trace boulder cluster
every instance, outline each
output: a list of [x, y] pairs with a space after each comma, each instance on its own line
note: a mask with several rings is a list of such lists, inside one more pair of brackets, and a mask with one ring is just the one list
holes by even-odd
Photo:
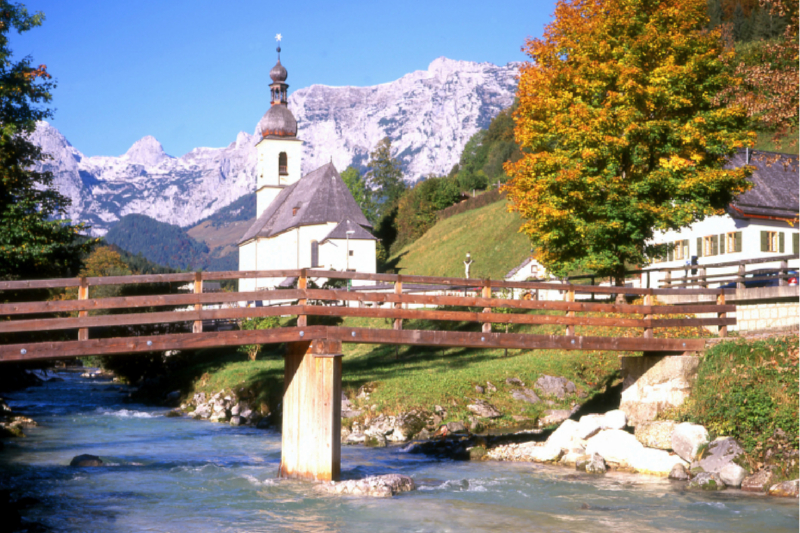
[[711, 440], [706, 429], [701, 425], [668, 421], [656, 421], [643, 423], [637, 426], [634, 435], [625, 430], [627, 422], [625, 414], [620, 409], [600, 415], [588, 415], [576, 420], [566, 420], [545, 441], [502, 445], [489, 450], [485, 457], [490, 459], [510, 461], [527, 461], [559, 464], [590, 473], [605, 473], [609, 468], [665, 477], [686, 482], [689, 489], [710, 490], [723, 490], [729, 487], [784, 496], [798, 496], [798, 480], [775, 484], [770, 471], [761, 471], [749, 476], [744, 466], [744, 451], [739, 443], [731, 437], [721, 437]]
[[412, 478], [404, 475], [394, 474], [387, 474], [389, 475], [372, 476], [357, 480], [349, 480], [337, 482], [332, 481], [316, 485], [318, 491], [339, 495], [346, 495], [380, 497], [391, 497], [400, 493], [415, 490], [416, 486]]
[[223, 390], [213, 395], [207, 396], [204, 392], [195, 393], [189, 402], [181, 405], [181, 410], [186, 411], [191, 418], [230, 424], [232, 426], [255, 426], [264, 428], [269, 427], [270, 423], [269, 409], [264, 404], [257, 410], [246, 401], [239, 399], [233, 392], [227, 393]]

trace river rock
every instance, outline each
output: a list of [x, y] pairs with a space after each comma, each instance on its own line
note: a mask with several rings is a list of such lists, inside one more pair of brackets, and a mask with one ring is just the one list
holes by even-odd
[[211, 414], [211, 410], [207, 404], [199, 404], [195, 410], [191, 415], [195, 418], [208, 418]]
[[11, 428], [30, 428], [38, 426], [38, 425], [33, 419], [23, 416], [18, 415], [12, 417], [10, 421], [7, 425]]
[[745, 469], [734, 463], [729, 463], [720, 469], [718, 473], [723, 482], [728, 486], [737, 488], [740, 487], [747, 474]]
[[510, 378], [507, 378], [505, 381], [506, 384], [514, 386], [524, 387], [524, 383], [518, 378], [512, 378], [514, 377]]
[[424, 428], [414, 437], [414, 438], [418, 440], [427, 440], [433, 437], [431, 433], [428, 429]]
[[631, 434], [621, 430], [602, 430], [596, 435], [589, 439], [586, 446], [586, 453], [590, 455], [597, 453], [606, 460], [605, 461], [622, 465], [628, 465], [630, 460], [640, 452], [643, 448], [642, 444]]
[[83, 454], [75, 457], [70, 461], [70, 466], [75, 467], [95, 467], [102, 466], [103, 462], [99, 457], [92, 455], [87, 454]]
[[744, 450], [736, 440], [730, 437], [720, 437], [709, 443], [703, 454], [702, 458], [698, 462], [691, 466], [698, 466], [707, 472], [720, 472], [726, 466], [735, 462], [737, 458], [744, 455]]
[[709, 436], [707, 431], [703, 426], [686, 422], [676, 426], [672, 434], [671, 441], [672, 448], [680, 457], [686, 461], [691, 462], [696, 459], [701, 448], [708, 442]]
[[527, 403], [533, 404], [541, 402], [541, 399], [537, 396], [535, 392], [531, 390], [526, 388], [522, 388], [511, 392], [511, 397], [516, 400], [523, 401]]
[[727, 487], [720, 477], [718, 473], [702, 472], [698, 474], [688, 483], [687, 488], [696, 490], [715, 491], [725, 490]]
[[546, 444], [544, 445], [532, 446], [528, 451], [528, 456], [531, 461], [538, 462], [555, 462], [559, 460], [563, 454], [563, 450], [557, 446]]
[[544, 427], [560, 423], [569, 418], [572, 414], [572, 410], [545, 410], [544, 413], [544, 417], [539, 419], [539, 422], [542, 427]]
[[765, 468], [742, 480], [741, 488], [743, 491], [756, 492], [766, 492], [773, 482], [774, 476], [771, 468]]
[[668, 475], [669, 479], [681, 481], [686, 481], [690, 479], [690, 475], [687, 469], [684, 464], [676, 463], [673, 467]]
[[498, 418], [502, 416], [502, 413], [489, 403], [483, 400], [476, 400], [466, 406], [468, 410], [480, 417], [487, 418]]
[[386, 447], [388, 443], [386, 436], [380, 433], [367, 433], [364, 441], [364, 445], [368, 447]]
[[598, 454], [592, 454], [589, 459], [584, 466], [585, 471], [590, 474], [604, 474], [607, 470], [607, 468], [604, 459]]
[[406, 413], [403, 413], [394, 418], [394, 425], [393, 430], [390, 434], [386, 435], [388, 440], [392, 442], [404, 442], [412, 439], [414, 435], [420, 432], [425, 426], [425, 420], [421, 413], [417, 412], [415, 409]]
[[536, 382], [534, 386], [537, 389], [543, 394], [549, 396], [554, 396], [562, 400], [568, 394], [574, 394], [576, 390], [574, 383], [563, 377], [558, 377], [543, 375]]
[[242, 424], [242, 418], [237, 415], [233, 415], [235, 416], [231, 416], [229, 423], [232, 426], [238, 426]]
[[454, 422], [449, 422], [446, 426], [448, 434], [467, 433], [467, 428], [462, 422], [456, 421]]
[[768, 494], [772, 496], [789, 497], [797, 498], [800, 491], [800, 480], [795, 480], [791, 481], [786, 481], [774, 485], [769, 488]]
[[577, 437], [581, 439], [586, 440], [597, 434], [602, 429], [597, 415], [587, 415], [581, 417], [578, 423], [579, 425], [577, 429]]
[[636, 438], [646, 447], [664, 450], [672, 450], [672, 434], [677, 424], [672, 421], [651, 421], [644, 422], [636, 426], [635, 431]]
[[413, 479], [407, 476], [396, 474], [388, 474], [390, 475], [374, 476], [369, 477], [359, 480], [350, 480], [338, 482], [330, 481], [316, 486], [318, 490], [331, 494], [378, 497], [391, 497], [398, 494], [416, 489]]
[[627, 418], [625, 414], [622, 410], [617, 409], [604, 413], [600, 426], [604, 429], [623, 429], [627, 424]]
[[643, 448], [629, 460], [629, 465], [639, 473], [665, 477], [668, 477], [676, 465], [686, 466], [686, 464], [681, 458], [676, 455], [671, 455], [668, 451], [649, 448]]
[[342, 443], [347, 444], [360, 444], [364, 443], [367, 437], [364, 433], [356, 432], [350, 432]]
[[571, 451], [576, 451], [583, 455], [584, 447], [578, 434], [579, 432], [580, 424], [573, 420], [565, 420], [549, 437], [546, 442], [547, 445], [557, 447], [568, 452]]

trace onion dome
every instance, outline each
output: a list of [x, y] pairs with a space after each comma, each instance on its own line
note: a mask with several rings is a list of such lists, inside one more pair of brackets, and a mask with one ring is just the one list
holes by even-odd
[[[274, 83], [282, 82], [286, 81], [288, 75], [287, 71], [281, 63], [279, 58], [275, 66], [271, 70], [269, 75]], [[280, 48], [277, 49], [280, 50]]]
[[261, 132], [262, 137], [295, 137], [297, 133], [297, 122], [290, 110], [284, 105], [273, 105], [264, 115], [257, 126]]

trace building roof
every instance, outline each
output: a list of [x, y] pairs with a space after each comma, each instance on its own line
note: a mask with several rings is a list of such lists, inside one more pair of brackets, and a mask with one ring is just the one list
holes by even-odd
[[348, 219], [344, 219], [321, 241], [324, 242], [333, 239], [348, 239], [347, 232], [354, 232], [349, 235], [349, 240], [378, 240], [362, 226]]
[[296, 227], [340, 222], [348, 220], [357, 225], [372, 228], [331, 162], [303, 177], [295, 183], [285, 187], [250, 227], [239, 242], [241, 244], [256, 237], [271, 237]]
[[754, 185], [751, 190], [739, 196], [731, 203], [729, 211], [733, 217], [738, 218], [761, 217], [797, 219], [800, 208], [800, 186], [798, 182], [798, 156], [769, 152], [751, 151], [748, 163], [746, 151], [740, 151], [730, 159], [729, 166], [735, 168], [748, 164], [755, 167], [753, 174], [749, 179]]
[[297, 122], [293, 115], [286, 105], [282, 103], [274, 103], [263, 116], [259, 122], [258, 127], [262, 137], [295, 138], [297, 133]]

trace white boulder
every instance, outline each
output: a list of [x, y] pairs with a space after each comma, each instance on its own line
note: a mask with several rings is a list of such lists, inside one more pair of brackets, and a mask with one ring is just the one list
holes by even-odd
[[599, 432], [602, 428], [599, 419], [601, 415], [587, 415], [580, 418], [577, 434], [580, 439], [587, 440]]
[[627, 419], [625, 413], [621, 410], [617, 409], [617, 410], [610, 411], [604, 414], [601, 424], [603, 429], [615, 429], [622, 430], [627, 424]]
[[686, 461], [691, 462], [697, 459], [700, 448], [709, 442], [709, 435], [706, 429], [701, 425], [690, 423], [681, 423], [676, 426], [672, 433], [671, 442], [672, 448], [680, 457]]
[[587, 455], [598, 454], [607, 462], [615, 463], [621, 465], [629, 465], [632, 458], [638, 454], [644, 448], [640, 442], [631, 434], [621, 430], [615, 429], [610, 430], [603, 430], [587, 441], [586, 450]]
[[734, 463], [729, 463], [722, 468], [719, 472], [719, 475], [722, 480], [727, 486], [736, 487], [736, 488], [740, 487], [747, 474], [744, 468]]
[[550, 436], [546, 441], [546, 445], [556, 447], [566, 451], [579, 451], [582, 455], [584, 447], [579, 436], [579, 432], [580, 424], [573, 420], [565, 420]]
[[689, 465], [678, 456], [670, 454], [664, 450], [644, 448], [633, 456], [629, 462], [630, 466], [640, 473], [666, 477], [668, 477], [677, 463], [685, 467]]

